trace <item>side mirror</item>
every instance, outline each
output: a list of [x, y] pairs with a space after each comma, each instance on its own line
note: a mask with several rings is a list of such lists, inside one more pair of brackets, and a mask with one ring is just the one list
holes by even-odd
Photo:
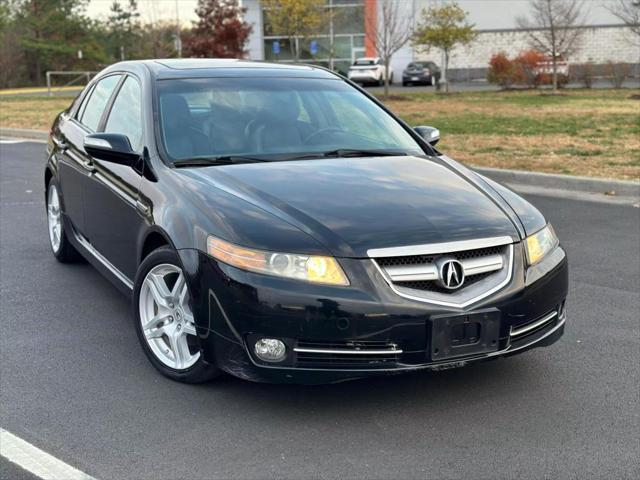
[[418, 126], [413, 128], [421, 137], [431, 145], [434, 146], [437, 144], [440, 139], [440, 133], [439, 129], [429, 126]]
[[120, 134], [97, 133], [86, 136], [84, 140], [84, 148], [87, 153], [93, 157], [102, 160], [119, 164], [133, 167], [140, 158], [139, 154], [133, 151], [129, 140], [127, 136]]

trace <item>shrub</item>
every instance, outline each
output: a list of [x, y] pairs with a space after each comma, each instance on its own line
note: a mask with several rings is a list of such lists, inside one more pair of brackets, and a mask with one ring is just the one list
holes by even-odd
[[493, 55], [492, 56], [489, 63], [489, 70], [487, 76], [487, 80], [491, 83], [498, 84], [501, 88], [506, 89], [510, 88], [514, 83], [516, 76], [516, 66], [514, 61], [510, 60], [504, 52], [500, 52]]
[[580, 66], [578, 78], [584, 85], [585, 88], [592, 88], [593, 82], [594, 72], [594, 68], [593, 63], [590, 61]]
[[516, 79], [517, 83], [523, 84], [531, 88], [538, 88], [540, 78], [537, 72], [540, 63], [545, 61], [546, 57], [542, 54], [534, 50], [524, 50], [514, 60]]
[[626, 78], [628, 77], [630, 69], [628, 64], [624, 63], [614, 63], [609, 61], [606, 67], [605, 71], [615, 89], [621, 88]]

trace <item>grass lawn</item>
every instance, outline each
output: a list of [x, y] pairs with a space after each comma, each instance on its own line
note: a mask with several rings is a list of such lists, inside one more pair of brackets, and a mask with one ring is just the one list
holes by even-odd
[[544, 95], [534, 91], [480, 92], [455, 93], [447, 96], [427, 93], [394, 96], [386, 105], [411, 125], [430, 125], [441, 129], [440, 149], [449, 156], [470, 165], [633, 180], [640, 180], [640, 99], [630, 98], [640, 93], [636, 90], [567, 90], [556, 96]]
[[69, 96], [60, 96], [50, 97], [46, 96], [10, 97], [4, 97], [0, 96], [0, 127], [11, 128], [19, 128], [50, 131], [49, 130], [57, 114], [69, 107], [74, 98]]
[[[396, 95], [387, 102], [390, 108], [411, 125], [433, 125], [441, 130], [440, 149], [451, 157], [470, 165], [636, 180], [640, 179], [640, 100], [630, 98], [639, 91], [625, 90], [566, 90], [557, 96], [543, 95], [534, 91], [494, 92], [469, 92], [438, 95], [431, 92]], [[0, 126], [48, 130], [57, 113], [67, 107], [73, 98], [67, 97], [0, 97]]]

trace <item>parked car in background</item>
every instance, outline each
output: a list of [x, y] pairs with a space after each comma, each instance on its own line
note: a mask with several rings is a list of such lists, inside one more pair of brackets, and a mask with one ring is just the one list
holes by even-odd
[[425, 61], [423, 62], [411, 62], [403, 72], [402, 83], [403, 86], [419, 84], [422, 85], [428, 85], [430, 86], [435, 84], [439, 81], [441, 74], [440, 68], [433, 62], [429, 61]]
[[[370, 84], [383, 85], [385, 78], [385, 69], [379, 58], [375, 57], [364, 57], [356, 60], [350, 68], [348, 74], [348, 78], [352, 81], [363, 85]], [[389, 75], [390, 83], [393, 83], [393, 71], [391, 67], [389, 67]]]

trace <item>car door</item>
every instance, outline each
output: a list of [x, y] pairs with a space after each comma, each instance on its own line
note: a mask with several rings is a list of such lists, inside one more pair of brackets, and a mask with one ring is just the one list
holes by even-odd
[[[91, 244], [109, 263], [130, 280], [134, 278], [137, 266], [137, 245], [138, 235], [144, 225], [144, 219], [138, 209], [138, 192], [141, 180], [140, 171], [128, 166], [92, 158], [93, 171], [85, 196], [85, 205], [86, 227]], [[100, 132], [122, 134], [127, 136], [135, 152], [142, 152], [143, 144], [143, 132], [141, 87], [137, 78], [127, 74], [107, 108], [106, 114], [101, 122]]]
[[91, 159], [84, 151], [83, 142], [86, 135], [97, 131], [102, 116], [110, 98], [123, 75], [116, 74], [108, 76], [98, 81], [86, 95], [76, 112], [66, 121], [61, 125], [59, 134], [54, 137], [55, 149], [58, 161], [60, 187], [63, 194], [64, 210], [66, 215], [73, 225], [75, 230], [83, 236], [87, 236], [84, 206], [84, 193], [91, 174], [93, 170]]

